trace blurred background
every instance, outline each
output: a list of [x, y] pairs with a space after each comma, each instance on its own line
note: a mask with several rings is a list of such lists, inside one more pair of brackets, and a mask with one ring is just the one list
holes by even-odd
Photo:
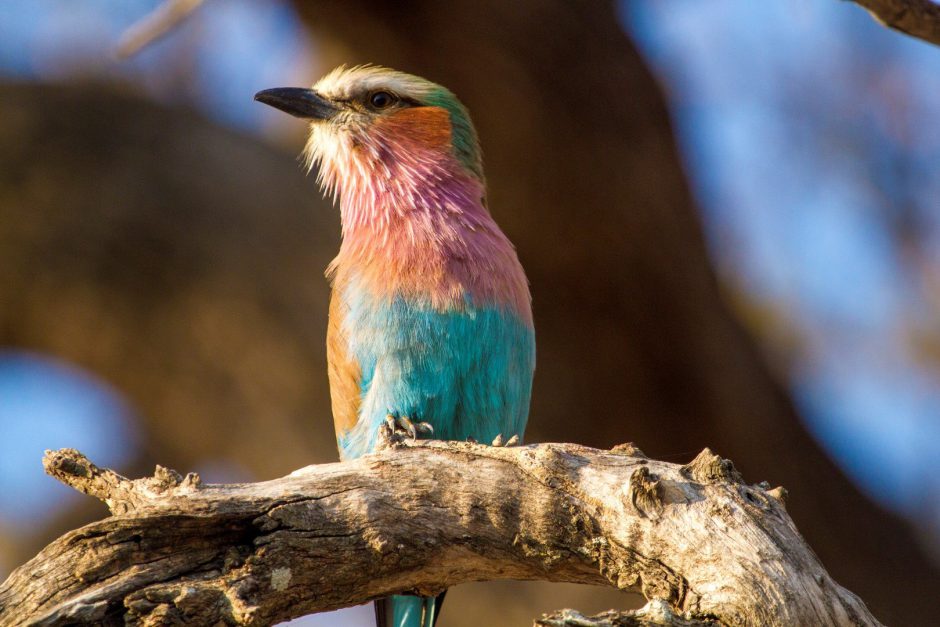
[[[786, 486], [790, 514], [831, 573], [890, 625], [927, 625], [940, 576], [940, 130], [940, 50], [881, 27], [853, 3], [830, 0], [695, 0], [571, 3], [560, 0], [406, 0], [209, 0], [168, 36], [125, 62], [112, 54], [122, 32], [157, 6], [156, 0], [0, 0], [0, 580], [60, 533], [106, 514], [103, 507], [42, 475], [42, 450], [75, 446], [97, 462], [133, 476], [150, 474], [156, 462], [215, 481], [267, 480], [310, 463], [335, 460], [324, 352], [328, 288], [322, 272], [339, 245], [338, 215], [297, 163], [305, 125], [251, 100], [260, 88], [309, 84], [338, 63], [376, 62], [423, 75], [453, 88], [472, 110], [486, 154], [492, 212], [516, 244], [532, 284], [539, 356], [528, 441], [570, 441], [605, 447], [631, 440], [651, 456], [686, 463], [705, 445], [732, 459], [748, 480]], [[540, 583], [499, 582], [458, 587], [448, 597], [441, 625], [527, 625], [539, 613], [569, 606], [591, 612], [637, 602], [612, 590]], [[371, 608], [357, 608], [295, 621], [304, 625], [369, 625]]]

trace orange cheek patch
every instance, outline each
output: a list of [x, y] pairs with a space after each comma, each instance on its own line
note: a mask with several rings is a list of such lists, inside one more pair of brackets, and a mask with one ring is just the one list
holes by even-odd
[[380, 118], [375, 123], [375, 130], [392, 139], [403, 144], [414, 143], [426, 148], [430, 148], [443, 151], [450, 151], [452, 142], [450, 117], [447, 111], [438, 107], [409, 107]]

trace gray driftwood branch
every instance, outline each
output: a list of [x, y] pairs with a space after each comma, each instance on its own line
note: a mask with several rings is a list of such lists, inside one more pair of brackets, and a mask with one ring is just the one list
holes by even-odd
[[876, 20], [883, 25], [911, 36], [936, 45], [940, 45], [940, 5], [930, 0], [851, 0], [866, 9]]
[[571, 444], [543, 444], [509, 448], [454, 442], [388, 443], [384, 450], [359, 460], [306, 467], [278, 480], [250, 484], [208, 485], [160, 467], [153, 477], [133, 481], [95, 465], [74, 449], [47, 453], [44, 462], [49, 475], [108, 504], [113, 516], [63, 535], [0, 584], [0, 625], [132, 624], [265, 625], [308, 613], [331, 610], [402, 592], [431, 595], [459, 583], [507, 578], [605, 585], [642, 593], [650, 602], [638, 612], [609, 612], [589, 618], [568, 609], [536, 621], [543, 626], [660, 625], [878, 625], [861, 600], [834, 582], [799, 534], [783, 507], [784, 490], [746, 484], [730, 463], [705, 450], [686, 467], [652, 460], [628, 444], [607, 452]]

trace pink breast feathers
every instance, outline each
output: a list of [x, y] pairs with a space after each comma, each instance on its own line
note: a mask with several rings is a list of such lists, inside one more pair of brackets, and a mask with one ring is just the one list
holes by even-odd
[[426, 299], [436, 310], [448, 310], [491, 305], [507, 307], [531, 325], [528, 286], [514, 248], [495, 223], [485, 205], [485, 184], [456, 158], [451, 144], [448, 112], [438, 107], [407, 108], [376, 123], [362, 139], [348, 149], [329, 175], [343, 179], [332, 183], [340, 192], [343, 238], [341, 250], [328, 271], [337, 287], [351, 280], [376, 297]]

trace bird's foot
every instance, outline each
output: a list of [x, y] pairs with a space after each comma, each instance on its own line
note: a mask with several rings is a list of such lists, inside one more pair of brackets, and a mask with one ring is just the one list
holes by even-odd
[[433, 435], [434, 430], [431, 424], [427, 422], [413, 422], [408, 416], [388, 414], [384, 420], [391, 434], [400, 433], [406, 434], [412, 440], [416, 440], [419, 434]]
[[491, 446], [498, 447], [509, 447], [518, 445], [520, 441], [519, 435], [512, 435], [508, 440], [504, 440], [503, 434], [499, 434], [492, 442]]

